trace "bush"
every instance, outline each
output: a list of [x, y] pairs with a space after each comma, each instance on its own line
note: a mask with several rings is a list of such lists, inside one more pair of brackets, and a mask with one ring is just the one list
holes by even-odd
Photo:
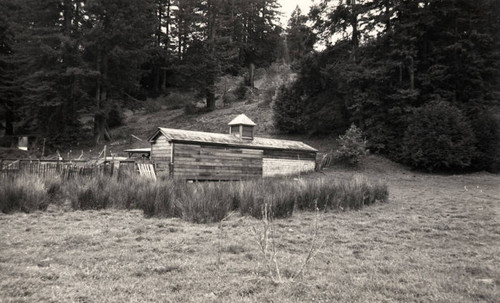
[[250, 90], [251, 90], [247, 85], [245, 81], [241, 81], [238, 85], [234, 92], [234, 94], [237, 100], [241, 101], [246, 99], [248, 95]]
[[233, 103], [237, 101], [237, 98], [234, 93], [230, 92], [225, 92], [222, 96], [223, 103], [225, 106], [229, 106]]
[[412, 166], [418, 168], [422, 168], [431, 171], [438, 169], [463, 168], [469, 166], [475, 154], [475, 144], [476, 140], [471, 127], [462, 114], [459, 109], [446, 102], [433, 102], [416, 110], [412, 118], [404, 135], [403, 144], [403, 159]]
[[367, 148], [366, 150], [367, 143], [365, 139], [363, 138], [363, 134], [361, 130], [353, 124], [349, 128], [344, 135], [339, 136], [338, 143], [338, 148], [333, 154], [334, 159], [339, 162], [344, 163], [350, 166], [357, 166], [362, 156], [367, 155]]
[[283, 85], [279, 89], [273, 108], [274, 120], [275, 127], [282, 132], [287, 133], [301, 133], [305, 132], [306, 126], [306, 122], [304, 116], [304, 105], [299, 91], [293, 87], [288, 87]]
[[268, 107], [272, 102], [276, 92], [276, 88], [273, 86], [266, 88], [263, 93], [263, 101], [261, 102], [261, 106], [264, 107]]
[[147, 99], [144, 104], [144, 108], [147, 114], [148, 113], [155, 113], [161, 110], [161, 106], [160, 102], [154, 99]]
[[500, 172], [500, 119], [489, 112], [480, 112], [472, 121], [472, 126], [476, 139], [476, 152], [471, 165], [475, 170], [486, 170], [495, 173]]
[[165, 102], [167, 106], [168, 109], [179, 109], [183, 108], [188, 104], [192, 104], [195, 99], [195, 97], [193, 93], [188, 93], [172, 92], [165, 98]]
[[184, 105], [184, 113], [187, 115], [191, 115], [197, 113], [196, 103], [191, 102]]
[[107, 120], [109, 128], [114, 128], [123, 125], [123, 118], [122, 113], [119, 106], [117, 105], [113, 105], [115, 106], [112, 106], [108, 113], [108, 120]]

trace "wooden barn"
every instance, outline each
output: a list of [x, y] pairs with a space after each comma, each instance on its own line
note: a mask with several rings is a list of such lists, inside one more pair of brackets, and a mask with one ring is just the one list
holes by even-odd
[[266, 138], [254, 137], [254, 128], [256, 124], [243, 114], [237, 117], [229, 123], [229, 134], [224, 134], [193, 131], [165, 128], [160, 128], [150, 137], [151, 149], [151, 159], [159, 176], [167, 174], [172, 177], [190, 180], [237, 180], [285, 175], [296, 175], [314, 170], [317, 150], [301, 142]]

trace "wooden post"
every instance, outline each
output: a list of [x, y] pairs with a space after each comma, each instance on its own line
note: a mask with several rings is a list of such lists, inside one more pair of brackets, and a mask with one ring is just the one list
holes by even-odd
[[44, 157], [45, 149], [46, 138], [44, 138], [43, 141], [42, 153], [41, 157], [43, 158]]
[[104, 148], [104, 164], [106, 161], [107, 149], [107, 145], [105, 145]]

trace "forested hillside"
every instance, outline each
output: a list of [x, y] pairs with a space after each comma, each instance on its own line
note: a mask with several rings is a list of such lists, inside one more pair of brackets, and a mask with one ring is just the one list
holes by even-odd
[[293, 85], [283, 87], [275, 105], [276, 126], [284, 132], [325, 133], [348, 128], [352, 122], [364, 130], [372, 151], [385, 154], [395, 160], [429, 170], [471, 168], [498, 171], [500, 167], [499, 94], [499, 26], [500, 2], [487, 0], [469, 1], [442, 0], [436, 1], [400, 1], [382, 0], [341, 2], [324, 0], [311, 9], [308, 17], [304, 17], [325, 47], [323, 51], [312, 53], [297, 63], [299, 78]]
[[246, 85], [253, 87], [253, 74], [256, 68], [265, 67], [282, 57], [283, 43], [278, 17], [276, 0], [227, 1], [217, 0], [153, 0], [6, 0], [0, 2], [0, 69], [0, 103], [6, 119], [5, 134], [34, 133], [50, 138], [49, 143], [57, 145], [73, 141], [88, 135], [82, 132], [81, 117], [92, 115], [94, 143], [110, 140], [109, 129], [116, 122], [122, 108], [142, 108], [147, 97], [154, 97], [174, 91], [193, 91], [193, 98], [203, 99], [209, 111], [215, 109], [215, 85], [222, 75], [248, 74]]
[[[221, 117], [237, 101], [258, 101], [266, 117], [253, 117], [279, 133], [306, 136], [340, 134], [355, 123], [366, 136], [371, 152], [383, 154], [394, 160], [428, 170], [459, 169], [500, 171], [499, 47], [500, 5], [496, 0], [412, 0], [406, 1], [384, 0], [316, 1], [309, 12], [294, 11], [286, 26], [280, 24], [279, 0], [4, 0], [0, 4], [0, 119], [5, 135], [33, 134], [47, 139], [47, 145], [60, 149], [85, 141], [94, 145], [115, 141], [109, 129], [120, 126], [118, 133], [127, 131], [124, 118], [124, 111], [146, 112], [150, 116], [188, 115], [183, 121], [200, 121], [208, 117]], [[268, 75], [270, 70], [288, 79], [273, 82], [257, 73]], [[258, 78], [266, 85], [255, 84]], [[134, 119], [142, 122], [146, 116]]]

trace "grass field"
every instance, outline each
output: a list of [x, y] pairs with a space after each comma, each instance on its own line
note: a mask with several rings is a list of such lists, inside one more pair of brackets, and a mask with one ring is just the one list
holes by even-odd
[[[429, 302], [498, 302], [500, 297], [500, 176], [484, 173], [445, 176], [416, 173], [402, 169], [387, 170], [371, 167], [357, 172], [341, 169], [333, 169], [307, 177], [337, 179], [348, 178], [357, 173], [365, 173], [367, 178], [386, 180], [389, 185], [390, 199], [388, 203], [369, 206], [359, 211], [316, 213], [296, 211], [292, 218], [275, 220], [277, 256], [284, 283], [273, 283], [269, 276], [252, 228], [261, 229], [261, 221], [236, 214], [225, 221], [220, 230], [218, 224], [193, 224], [177, 219], [145, 218], [141, 211], [64, 211], [52, 206], [45, 212], [0, 214], [0, 302], [202, 302]], [[311, 243], [316, 218], [319, 225], [319, 242], [324, 242], [299, 278], [289, 281], [306, 257]]]

